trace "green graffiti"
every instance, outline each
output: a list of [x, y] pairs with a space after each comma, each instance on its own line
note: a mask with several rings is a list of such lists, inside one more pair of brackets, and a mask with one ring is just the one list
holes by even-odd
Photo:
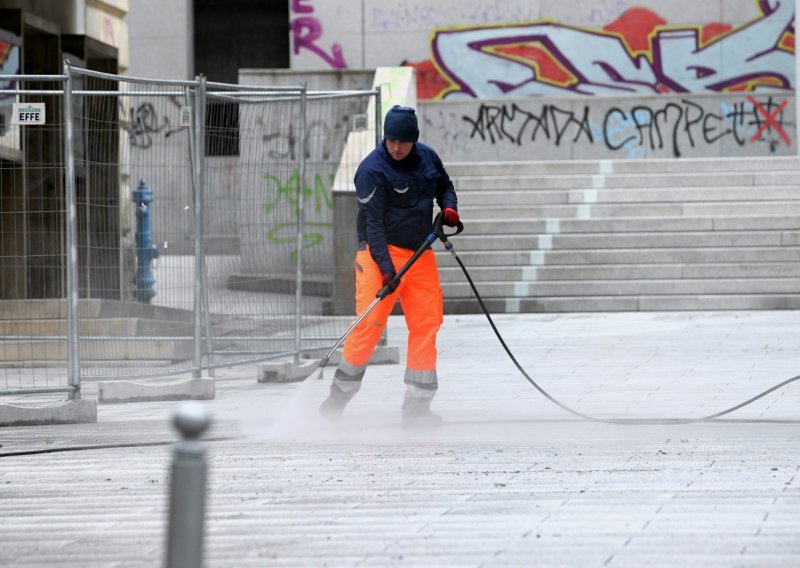
[[[278, 207], [285, 203], [291, 206], [293, 214], [297, 217], [297, 205], [299, 193], [300, 180], [299, 171], [295, 170], [288, 180], [283, 181], [276, 176], [268, 174], [263, 177], [267, 182], [267, 193], [271, 199], [263, 205], [265, 212], [269, 214]], [[307, 208], [309, 203], [313, 204], [313, 210], [318, 213], [324, 209], [331, 210], [333, 206], [331, 195], [335, 174], [318, 174], [313, 176], [311, 185], [307, 177], [303, 190], [304, 203]]]
[[[274, 226], [269, 231], [267, 235], [267, 242], [274, 244], [296, 244], [297, 240], [297, 223], [283, 223]], [[303, 232], [303, 250], [309, 249], [320, 245], [324, 240], [324, 235], [320, 232]], [[332, 229], [333, 223], [326, 223], [312, 222], [304, 224], [304, 228], [316, 228], [317, 230]], [[292, 263], [296, 263], [297, 259], [297, 248], [295, 247], [291, 254], [291, 259]]]

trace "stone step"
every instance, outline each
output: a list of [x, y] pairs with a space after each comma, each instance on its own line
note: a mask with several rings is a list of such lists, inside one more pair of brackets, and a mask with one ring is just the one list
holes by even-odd
[[[80, 319], [103, 318], [138, 317], [144, 319], [189, 322], [193, 321], [192, 311], [150, 304], [97, 299], [82, 299], [78, 302]], [[67, 317], [67, 302], [63, 299], [39, 299], [34, 300], [0, 300], [0, 320], [31, 319], [63, 319]]]
[[[536, 266], [481, 266], [467, 270], [474, 282], [496, 282], [500, 281], [519, 282], [585, 280], [645, 280], [755, 278], [800, 278], [800, 265], [796, 262], [772, 263], [768, 262], [752, 263], [736, 263], [670, 264], [635, 264]], [[440, 278], [443, 286], [464, 281], [465, 277], [460, 267], [440, 267]]]
[[635, 217], [723, 216], [775, 216], [800, 214], [800, 199], [794, 200], [766, 201], [645, 203], [611, 203], [544, 205], [523, 205], [511, 206], [504, 204], [475, 206], [459, 204], [459, 210], [466, 228], [469, 219], [474, 217], [499, 219], [512, 218], [538, 219], [559, 218]]
[[[717, 217], [708, 216], [686, 217], [607, 217], [584, 219], [569, 218], [531, 219], [520, 216], [508, 217], [489, 217], [473, 219], [465, 222], [465, 232], [469, 235], [533, 234], [542, 234], [642, 232], [711, 231], [730, 230], [800, 230], [800, 216], [770, 215], [755, 216]], [[466, 234], [465, 233], [453, 238], [454, 246]], [[484, 210], [480, 214], [492, 215], [492, 210]]]
[[459, 251], [489, 251], [494, 250], [543, 251], [549, 254], [550, 250], [626, 249], [687, 248], [760, 247], [794, 245], [800, 244], [800, 231], [770, 231], [667, 232], [597, 233], [553, 234], [508, 234], [488, 236], [460, 236], [454, 247]]
[[[800, 188], [800, 157], [783, 158], [585, 161], [446, 164], [459, 194], [459, 207], [466, 232], [450, 240], [479, 289], [494, 309], [504, 312], [657, 310], [702, 309], [795, 309], [800, 307]], [[446, 313], [472, 313], [480, 310], [461, 269], [445, 251], [437, 250]]]
[[658, 187], [710, 187], [780, 185], [797, 185], [798, 171], [788, 170], [786, 171], [740, 172], [731, 173], [717, 172], [663, 174], [646, 173], [636, 174], [560, 175], [487, 175], [471, 177], [453, 177], [453, 183], [458, 190], [526, 190], [531, 188], [546, 189], [592, 189]]
[[[193, 343], [191, 337], [181, 340], [167, 339], [163, 338], [118, 340], [109, 341], [85, 339], [80, 341], [80, 360], [170, 360], [174, 361], [191, 359], [193, 355]], [[11, 362], [47, 361], [67, 361], [67, 341], [55, 340], [49, 341], [21, 339], [23, 340], [0, 341], [0, 359], [7, 364]]]
[[795, 200], [800, 199], [800, 190], [795, 186], [780, 186], [734, 187], [706, 187], [630, 188], [594, 190], [570, 190], [568, 199], [570, 203], [661, 203], [684, 202], [750, 202]]
[[[639, 248], [604, 250], [504, 250], [462, 251], [456, 242], [455, 247], [459, 258], [469, 271], [476, 267], [509, 266], [598, 265], [643, 263], [647, 264], [666, 263], [748, 263], [771, 262], [800, 262], [800, 246], [766, 247], [739, 247], [735, 246], [714, 248]], [[435, 248], [439, 270], [453, 265], [461, 270], [449, 252]]]
[[446, 167], [451, 176], [483, 176], [495, 172], [507, 175], [634, 173], [719, 172], [800, 170], [800, 159], [793, 156], [783, 157], [753, 158], [727, 158], [650, 160], [585, 160], [510, 162], [447, 162]]
[[[85, 336], [141, 337], [152, 336], [193, 336], [193, 325], [189, 323], [154, 320], [144, 320], [136, 318], [88, 319], [79, 319], [79, 332]], [[20, 319], [18, 320], [0, 320], [0, 336], [65, 336], [67, 332], [67, 319]]]
[[[574, 281], [568, 280], [507, 282], [494, 280], [481, 282], [478, 290], [481, 295], [490, 298], [558, 297], [563, 296], [619, 296], [743, 294], [747, 295], [768, 294], [800, 294], [800, 281], [796, 278], [767, 278], [681, 279], [629, 280], [588, 280]], [[442, 289], [445, 297], [452, 299], [470, 297], [473, 293], [467, 281], [464, 279], [460, 281], [442, 283]]]
[[721, 202], [742, 201], [756, 202], [761, 201], [792, 200], [800, 198], [800, 190], [792, 186], [775, 186], [751, 187], [674, 187], [595, 189], [576, 189], [542, 190], [534, 188], [523, 190], [506, 191], [500, 190], [458, 190], [459, 208], [494, 206], [563, 204], [625, 203]]
[[[490, 314], [513, 313], [602, 312], [627, 311], [742, 310], [772, 310], [776, 309], [791, 310], [800, 309], [800, 294], [711, 294], [702, 294], [689, 296], [677, 295], [644, 296], [636, 295], [602, 296], [576, 296], [521, 298], [482, 298]], [[483, 313], [480, 305], [474, 297], [466, 298], [444, 298], [445, 314], [472, 314]]]

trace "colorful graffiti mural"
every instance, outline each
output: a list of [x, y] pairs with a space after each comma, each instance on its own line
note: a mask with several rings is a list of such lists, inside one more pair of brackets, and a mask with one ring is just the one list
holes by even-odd
[[760, 16], [749, 23], [736, 27], [722, 23], [688, 26], [672, 26], [655, 12], [645, 8], [631, 8], [601, 29], [576, 27], [544, 20], [512, 24], [441, 28], [434, 30], [431, 40], [432, 61], [405, 62], [418, 70], [418, 99], [518, 97], [523, 96], [605, 95], [673, 93], [783, 91], [793, 89], [794, 67], [794, 3], [776, 0], [756, 0]]

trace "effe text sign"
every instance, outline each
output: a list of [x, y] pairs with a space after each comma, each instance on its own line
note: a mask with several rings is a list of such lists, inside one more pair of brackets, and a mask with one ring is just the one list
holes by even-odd
[[14, 103], [11, 123], [18, 125], [44, 125], [46, 122], [45, 103]]

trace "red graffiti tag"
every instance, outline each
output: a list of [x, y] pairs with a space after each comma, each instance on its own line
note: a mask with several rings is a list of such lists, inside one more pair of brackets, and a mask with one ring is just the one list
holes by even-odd
[[[343, 54], [342, 46], [338, 43], [332, 44], [330, 54], [318, 46], [315, 42], [323, 35], [322, 26], [319, 20], [313, 16], [303, 16], [294, 19], [291, 23], [292, 32], [294, 43], [294, 53], [298, 54], [303, 47], [314, 53], [327, 62], [331, 67], [339, 69], [347, 67]], [[292, 12], [297, 13], [313, 14], [314, 6], [305, 5], [303, 0], [292, 0]]]
[[748, 99], [763, 116], [765, 119], [765, 123], [761, 125], [761, 126], [751, 140], [753, 142], [759, 139], [762, 133], [769, 128], [774, 128], [783, 139], [788, 146], [791, 147], [791, 142], [787, 134], [780, 124], [777, 121], [778, 115], [782, 112], [789, 102], [788, 99], [784, 100], [773, 113], [769, 112], [751, 96], [748, 96]]

